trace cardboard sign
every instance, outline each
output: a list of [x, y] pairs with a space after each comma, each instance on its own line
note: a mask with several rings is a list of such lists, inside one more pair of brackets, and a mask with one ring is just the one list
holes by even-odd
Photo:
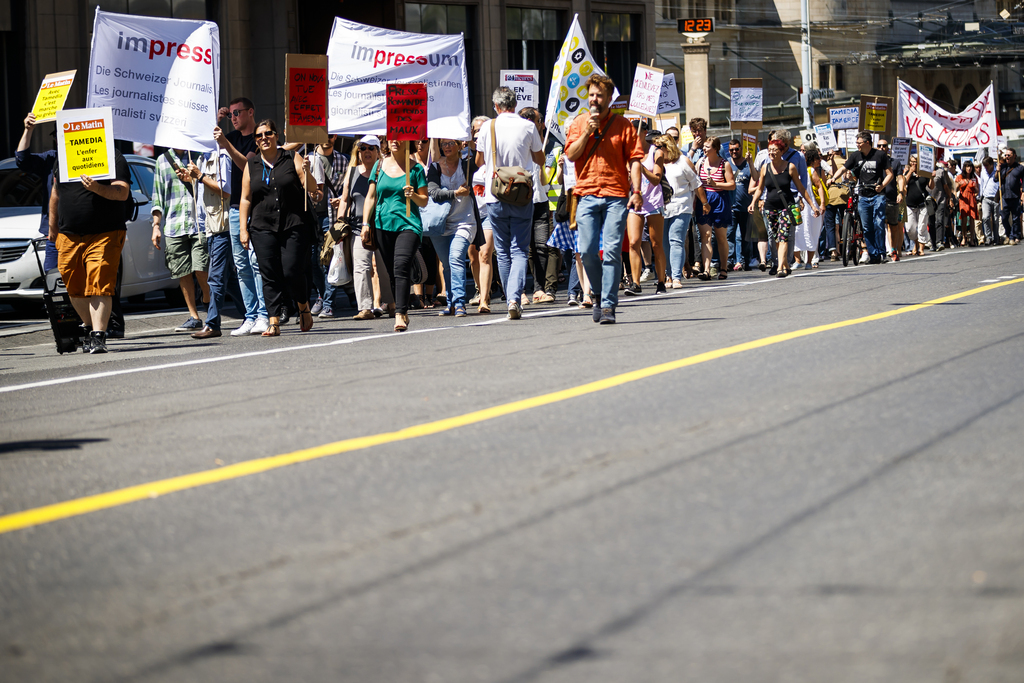
[[659, 115], [661, 113], [677, 111], [681, 107], [674, 73], [666, 73], [663, 78], [661, 90], [661, 96], [658, 108]]
[[890, 153], [892, 158], [905, 167], [909, 162], [911, 143], [911, 138], [901, 138], [897, 137], [892, 139], [890, 147]]
[[936, 157], [935, 151], [935, 147], [931, 145], [918, 144], [918, 167], [917, 174], [926, 177], [930, 177], [934, 174]]
[[894, 128], [895, 118], [895, 103], [894, 98], [870, 95], [861, 95], [861, 101], [859, 109], [859, 113], [862, 129], [889, 136]]
[[731, 130], [761, 128], [763, 117], [763, 94], [762, 79], [758, 78], [730, 79], [730, 108]]
[[421, 83], [407, 84], [393, 84], [387, 84], [386, 136], [388, 140], [415, 141], [427, 139], [427, 86]]
[[629, 100], [629, 106], [631, 110], [644, 116], [653, 118], [658, 114], [664, 76], [663, 70], [655, 67], [637, 64]]
[[654, 119], [654, 129], [664, 133], [670, 128], [674, 127], [682, 133], [679, 113], [674, 114], [664, 114], [660, 115]]
[[516, 113], [527, 107], [539, 108], [539, 70], [501, 70], [499, 79], [500, 85], [508, 87], [516, 94]]
[[859, 129], [860, 125], [860, 108], [856, 106], [848, 107], [832, 107], [828, 109], [830, 123], [834, 131], [853, 130]]
[[55, 120], [57, 112], [63, 109], [65, 103], [76, 74], [76, 69], [47, 75], [42, 82], [33, 106], [32, 112], [35, 116], [36, 124]]
[[328, 59], [326, 55], [285, 54], [286, 89], [285, 93], [286, 111], [285, 135], [287, 142], [298, 142], [320, 144], [326, 143], [328, 138]]
[[835, 133], [830, 123], [815, 125], [814, 127], [820, 151], [823, 155], [838, 150], [839, 146]]
[[742, 131], [741, 135], [742, 153], [745, 158], [752, 160], [757, 156], [757, 133], [755, 132]]
[[114, 154], [113, 113], [110, 107], [99, 108], [63, 110], [56, 113], [57, 129], [57, 149], [61, 182], [81, 182], [81, 176], [85, 175], [97, 180], [114, 178]]

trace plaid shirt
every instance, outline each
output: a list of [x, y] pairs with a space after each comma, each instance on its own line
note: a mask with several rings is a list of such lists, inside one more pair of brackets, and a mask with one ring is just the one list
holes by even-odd
[[[343, 154], [335, 147], [331, 155], [327, 158], [331, 165], [332, 171], [325, 180], [325, 190], [328, 200], [335, 197], [340, 199], [342, 196], [346, 167], [348, 163], [348, 157]], [[334, 207], [329, 204], [329, 212], [330, 224], [333, 225], [336, 219]], [[335, 144], [340, 144], [340, 140]]]
[[[180, 181], [171, 165], [164, 156], [160, 155], [157, 159], [155, 172], [151, 214], [162, 213], [162, 230], [165, 237], [176, 237], [198, 234], [199, 230], [195, 217], [193, 195], [186, 190], [186, 185]], [[168, 151], [181, 166], [187, 166], [187, 162], [183, 164], [173, 150]]]

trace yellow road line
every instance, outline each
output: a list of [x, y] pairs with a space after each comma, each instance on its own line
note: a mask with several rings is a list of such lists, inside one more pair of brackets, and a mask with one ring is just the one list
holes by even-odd
[[381, 445], [424, 437], [605, 390], [675, 370], [804, 337], [888, 318], [952, 301], [1013, 284], [1024, 283], [1024, 277], [996, 283], [922, 303], [862, 317], [771, 336], [640, 369], [570, 388], [440, 420], [409, 427], [396, 431], [348, 439], [298, 451], [246, 461], [227, 466], [138, 485], [0, 516], [0, 534], [86, 514], [176, 492], [256, 474], [295, 464]]

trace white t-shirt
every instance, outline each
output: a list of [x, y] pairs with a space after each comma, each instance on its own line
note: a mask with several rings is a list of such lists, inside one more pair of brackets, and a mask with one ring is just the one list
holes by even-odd
[[[491, 140], [491, 122], [485, 123], [480, 129], [477, 142], [477, 149], [483, 152], [485, 160], [486, 179], [492, 178], [496, 167], [518, 166], [532, 172], [535, 166], [530, 153], [543, 151], [543, 142], [534, 123], [513, 113], [503, 112], [493, 119], [496, 135], [497, 165], [492, 157]], [[486, 182], [485, 187], [485, 203], [494, 203], [498, 201], [491, 192], [491, 182]]]

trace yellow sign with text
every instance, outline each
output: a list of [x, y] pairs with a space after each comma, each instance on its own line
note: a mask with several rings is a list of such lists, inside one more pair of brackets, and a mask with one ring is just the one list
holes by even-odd
[[742, 133], [742, 153], [744, 158], [753, 160], [757, 154], [757, 140], [758, 136], [756, 132], [752, 133], [744, 131]]
[[83, 175], [96, 179], [106, 179], [114, 177], [114, 145], [112, 119], [112, 113], [109, 107], [69, 110], [59, 112], [57, 117], [58, 141], [58, 156], [60, 167], [60, 177], [63, 182], [79, 181]]
[[37, 123], [55, 120], [57, 112], [63, 109], [76, 74], [76, 69], [64, 72], [49, 74], [43, 79], [32, 110]]
[[874, 103], [868, 102], [865, 106], [865, 129], [874, 132], [885, 133], [887, 129], [887, 103]]

